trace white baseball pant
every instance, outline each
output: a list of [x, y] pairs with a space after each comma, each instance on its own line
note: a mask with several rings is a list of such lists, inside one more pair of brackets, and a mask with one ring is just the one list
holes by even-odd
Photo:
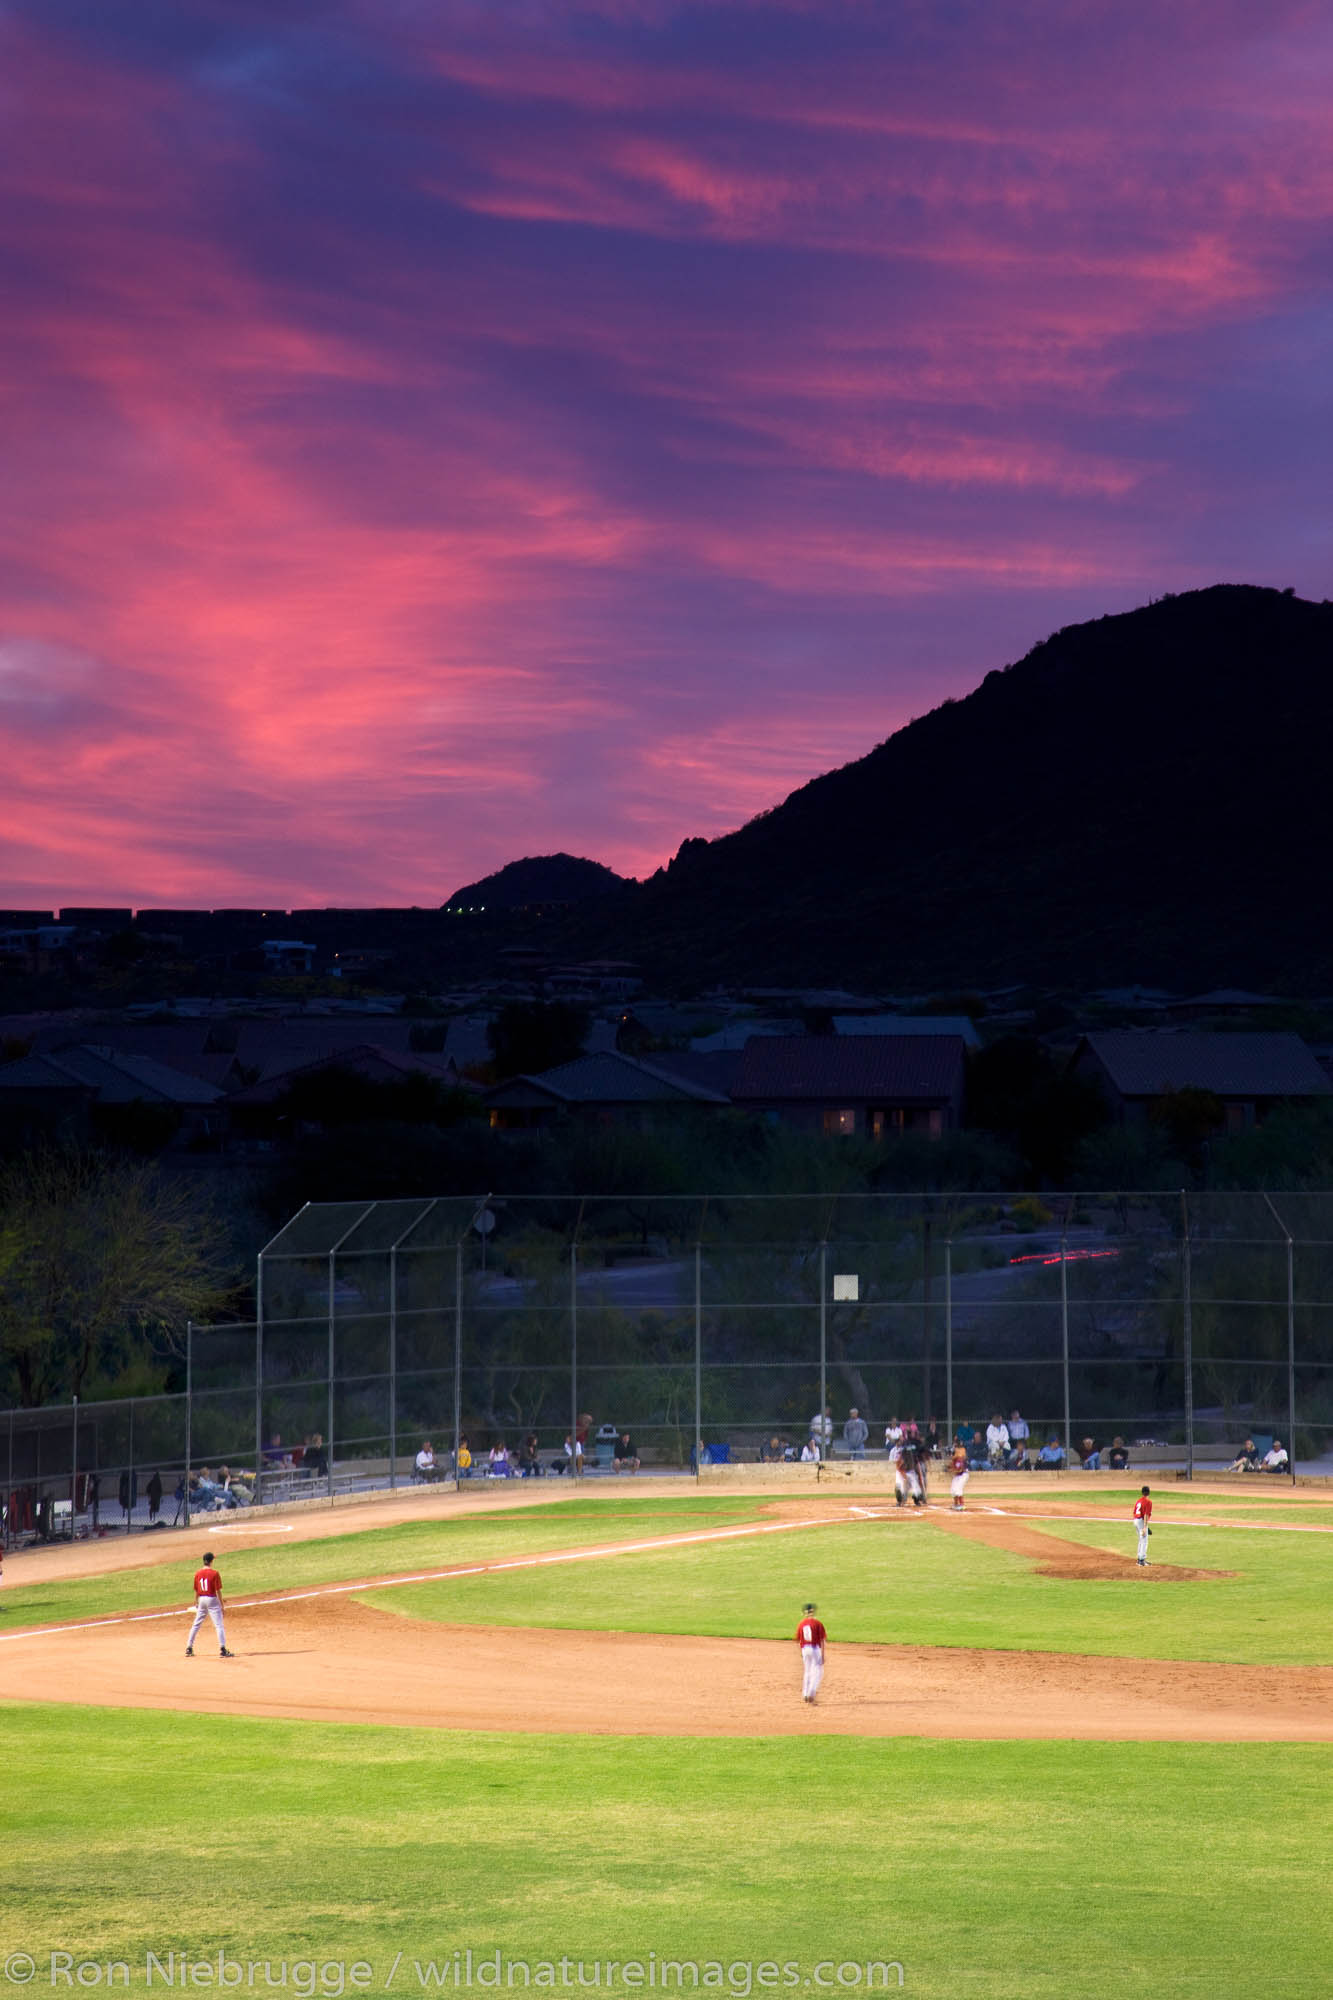
[[224, 1649], [226, 1644], [221, 1601], [217, 1597], [207, 1596], [199, 1596], [196, 1602], [196, 1611], [187, 1642], [188, 1647], [193, 1645], [206, 1617], [211, 1618], [218, 1637], [220, 1649]]
[[1137, 1553], [1137, 1560], [1141, 1562], [1147, 1562], [1149, 1527], [1146, 1521], [1140, 1521], [1136, 1523], [1138, 1540]]
[[821, 1647], [814, 1645], [802, 1645], [801, 1650], [803, 1665], [803, 1684], [802, 1693], [804, 1699], [813, 1700], [819, 1689], [824, 1672], [823, 1652]]

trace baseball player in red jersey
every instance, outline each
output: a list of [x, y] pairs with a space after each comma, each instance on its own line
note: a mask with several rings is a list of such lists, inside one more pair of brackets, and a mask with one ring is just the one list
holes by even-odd
[[964, 1491], [970, 1475], [967, 1448], [960, 1443], [954, 1447], [950, 1460], [952, 1507], [954, 1511], [964, 1511]]
[[806, 1605], [795, 1635], [803, 1660], [803, 1702], [814, 1704], [823, 1676], [825, 1647], [827, 1635], [822, 1622], [815, 1616], [816, 1606], [812, 1603]]
[[1150, 1524], [1153, 1508], [1149, 1487], [1145, 1485], [1141, 1489], [1140, 1495], [1135, 1501], [1133, 1515], [1137, 1530], [1138, 1540], [1137, 1562], [1139, 1566], [1148, 1566], [1147, 1545], [1151, 1531]]
[[206, 1617], [210, 1617], [218, 1635], [221, 1657], [232, 1657], [226, 1645], [223, 1615], [220, 1574], [213, 1566], [213, 1552], [204, 1552], [202, 1567], [194, 1573], [193, 1586], [196, 1602], [195, 1617], [187, 1640], [186, 1657], [192, 1657], [195, 1639]]

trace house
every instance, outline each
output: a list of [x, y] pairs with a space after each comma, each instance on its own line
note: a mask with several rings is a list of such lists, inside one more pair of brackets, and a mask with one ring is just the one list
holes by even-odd
[[972, 1018], [967, 1015], [906, 1015], [890, 1013], [870, 1013], [866, 1014], [833, 1014], [832, 1021], [834, 1033], [841, 1035], [960, 1035], [968, 1051], [980, 1050], [981, 1040]]
[[756, 1037], [745, 1046], [730, 1094], [734, 1105], [807, 1130], [877, 1140], [908, 1131], [938, 1137], [961, 1124], [964, 1082], [964, 1043], [961, 1035], [861, 1035]]
[[258, 1081], [232, 1094], [231, 1105], [243, 1109], [275, 1104], [297, 1081], [328, 1072], [353, 1075], [372, 1083], [395, 1083], [421, 1075], [452, 1089], [458, 1085], [458, 1070], [451, 1056], [400, 1049], [364, 1042], [323, 1052], [315, 1058], [267, 1071]]
[[163, 1114], [161, 1142], [199, 1143], [218, 1138], [226, 1119], [220, 1109], [224, 1092], [197, 1076], [172, 1069], [150, 1057], [126, 1054], [108, 1047], [85, 1043], [67, 1045], [49, 1054], [32, 1054], [0, 1067], [0, 1091], [11, 1130], [21, 1123], [73, 1133], [90, 1125], [118, 1131], [116, 1116], [144, 1108]]
[[1145, 1119], [1161, 1096], [1186, 1089], [1209, 1092], [1222, 1102], [1226, 1130], [1243, 1130], [1258, 1124], [1275, 1106], [1329, 1096], [1333, 1085], [1318, 1060], [1297, 1035], [1290, 1033], [1216, 1033], [1144, 1029], [1100, 1032], [1083, 1036], [1070, 1061], [1071, 1073], [1097, 1083], [1119, 1123]]
[[262, 945], [264, 971], [282, 975], [304, 975], [312, 972], [317, 949], [315, 944], [289, 939], [266, 939]]
[[659, 1066], [611, 1050], [582, 1056], [537, 1075], [519, 1075], [493, 1087], [485, 1096], [491, 1124], [496, 1130], [524, 1130], [551, 1126], [577, 1114], [600, 1122], [647, 1126], [668, 1118], [696, 1115], [702, 1110], [726, 1109], [729, 1101], [723, 1093]]

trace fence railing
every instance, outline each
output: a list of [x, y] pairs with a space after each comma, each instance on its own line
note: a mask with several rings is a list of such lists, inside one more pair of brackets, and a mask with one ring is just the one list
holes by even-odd
[[184, 1379], [177, 1393], [0, 1414], [7, 1536], [189, 1517], [190, 1509], [404, 1482], [427, 1440], [449, 1478], [466, 1448], [477, 1470], [500, 1438], [514, 1459], [532, 1438], [542, 1471], [563, 1464], [566, 1438], [585, 1437], [587, 1465], [614, 1464], [615, 1438], [630, 1435], [620, 1461], [691, 1470], [703, 1456], [798, 1450], [826, 1409], [837, 1446], [855, 1408], [878, 1444], [891, 1417], [936, 1423], [944, 1437], [1020, 1408], [1036, 1442], [1176, 1446], [1185, 1473], [1247, 1437], [1284, 1439], [1294, 1468], [1333, 1452], [1333, 1197], [1120, 1192], [1098, 1197], [979, 1195], [477, 1199], [307, 1206], [260, 1255], [255, 1321], [186, 1329]]

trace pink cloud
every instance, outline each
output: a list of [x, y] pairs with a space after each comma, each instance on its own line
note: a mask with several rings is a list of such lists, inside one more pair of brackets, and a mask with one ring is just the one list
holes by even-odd
[[[8, 279], [0, 358], [8, 485], [0, 495], [0, 727], [19, 749], [0, 809], [0, 851], [12, 900], [429, 900], [521, 851], [564, 845], [644, 873], [688, 834], [733, 826], [826, 764], [857, 755], [930, 697], [952, 692], [1053, 625], [1254, 561], [1256, 580], [1328, 587], [1317, 552], [1300, 574], [1264, 575], [1302, 540], [1308, 434], [1257, 472], [1254, 436], [1282, 436], [1257, 393], [1318, 405], [1333, 175], [1325, 102], [1333, 38], [1310, 10], [1174, 9], [1153, 50], [1099, 6], [1034, 42], [1040, 8], [951, 41], [927, 7], [902, 9], [895, 45], [875, 45], [876, 9], [720, 7], [691, 39], [664, 4], [600, 8], [581, 35], [539, 8], [520, 32], [493, 8], [350, 7], [231, 62], [55, 30], [34, 7], [1, 20], [0, 252]], [[1271, 367], [1251, 362], [1247, 345], [1288, 320]]]

